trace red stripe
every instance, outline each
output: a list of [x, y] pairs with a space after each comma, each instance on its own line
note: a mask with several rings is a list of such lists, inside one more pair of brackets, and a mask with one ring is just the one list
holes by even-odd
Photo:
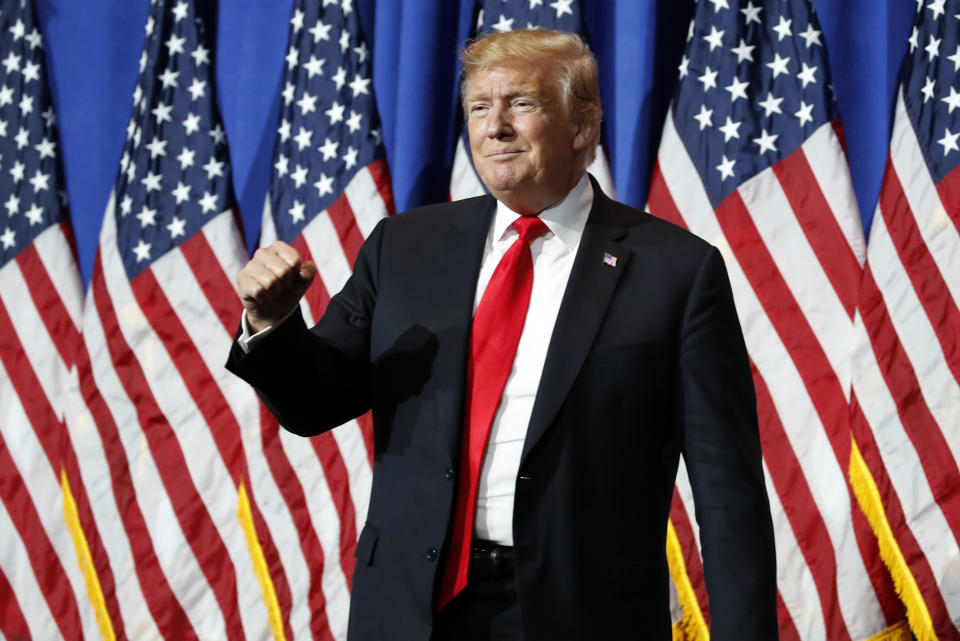
[[[99, 434], [118, 511], [133, 554], [135, 571], [147, 606], [163, 638], [193, 640], [197, 637], [181, 605], [173, 593], [160, 566], [133, 486], [128, 463], [118, 429], [94, 379], [91, 362], [85, 345], [78, 352], [77, 366], [81, 393]], [[94, 278], [103, 271], [98, 255], [94, 267]], [[120, 618], [113, 618], [115, 627]]]
[[23, 249], [16, 260], [38, 312], [62, 360], [68, 367], [73, 364], [76, 350], [81, 340], [79, 331], [59, 295], [36, 249], [32, 243]]
[[279, 439], [279, 425], [262, 403], [260, 409], [262, 446], [265, 457], [295, 525], [310, 578], [308, 593], [312, 637], [317, 641], [334, 641], [326, 615], [326, 602], [322, 581], [324, 562], [324, 554], [306, 504], [305, 491], [285, 454]]
[[353, 211], [344, 191], [336, 201], [327, 208], [327, 212], [337, 232], [344, 254], [352, 268], [364, 239], [357, 224]]
[[960, 329], [960, 312], [951, 296], [944, 279], [925, 242], [910, 209], [901, 184], [890, 159], [888, 158], [880, 201], [880, 211], [886, 224], [892, 242], [934, 330], [946, 361], [956, 382], [960, 385]]
[[229, 336], [233, 336], [240, 321], [242, 305], [223, 267], [212, 250], [204, 233], [197, 233], [179, 247], [182, 254], [189, 265], [205, 296]]
[[290, 615], [292, 604], [292, 597], [290, 588], [278, 550], [265, 520], [255, 500], [253, 488], [249, 487], [249, 498], [255, 530], [273, 583], [278, 605], [280, 610], [286, 639], [293, 639], [293, 631], [290, 622]]
[[851, 393], [851, 429], [862, 457], [874, 480], [883, 503], [884, 513], [906, 562], [916, 582], [931, 616], [937, 636], [945, 641], [960, 641], [960, 634], [952, 624], [935, 575], [906, 521], [903, 509], [898, 494], [891, 484], [871, 429], [854, 393]]
[[795, 216], [826, 275], [850, 318], [854, 317], [859, 280], [862, 268], [837, 221], [836, 214], [842, 215], [846, 212], [833, 212], [823, 194], [802, 147], [772, 166]]
[[0, 567], [0, 631], [5, 639], [23, 641], [30, 641], [32, 638], [21, 608], [17, 601], [15, 593]]
[[896, 592], [895, 586], [890, 573], [881, 558], [877, 539], [865, 515], [859, 507], [852, 487], [848, 482], [848, 491], [851, 503], [851, 517], [854, 534], [867, 572], [873, 586], [887, 627], [899, 622], [903, 619], [903, 604]]
[[686, 229], [687, 227], [674, 201], [660, 169], [659, 160], [655, 165], [652, 179], [648, 196], [648, 206], [651, 213], [667, 221]]
[[675, 486], [672, 499], [670, 513], [670, 519], [673, 524], [683, 554], [686, 571], [706, 625], [710, 626], [709, 600], [705, 585], [702, 561], [686, 510]]
[[952, 221], [959, 234], [960, 232], [960, 165], [946, 175], [937, 185], [937, 189], [945, 209], [948, 215]]
[[772, 398], [763, 378], [751, 359], [751, 367], [756, 393], [761, 442], [770, 477], [795, 536], [800, 551], [816, 585], [828, 638], [835, 641], [850, 639], [840, 606], [836, 584], [837, 568], [834, 549], [827, 528], [778, 415]]
[[913, 444], [932, 493], [944, 515], [955, 538], [960, 540], [960, 476], [960, 471], [941, 430], [931, 413], [921, 392], [920, 385], [912, 365], [898, 338], [871, 270], [867, 269], [864, 274], [859, 309], [883, 378], [895, 402], [903, 428]]
[[[330, 299], [330, 297], [321, 278], [317, 277], [310, 286], [304, 296], [314, 320], [319, 320], [325, 311]], [[301, 257], [304, 261], [313, 260], [312, 255], [307, 245], [303, 235], [298, 235], [290, 244], [300, 253]]]
[[378, 189], [380, 196], [384, 203], [388, 215], [392, 215], [396, 213], [396, 209], [392, 189], [392, 183], [389, 170], [386, 159], [381, 158], [370, 163], [367, 167]]
[[235, 570], [225, 546], [193, 483], [176, 435], [157, 405], [145, 376], [135, 355], [127, 344], [117, 321], [102, 270], [94, 271], [91, 285], [93, 296], [116, 374], [137, 413], [141, 433], [146, 439], [182, 531], [219, 604], [225, 621], [228, 638], [240, 640], [243, 634], [238, 608]]
[[777, 597], [778, 627], [779, 631], [779, 641], [801, 641], [801, 638], [796, 628], [791, 616], [778, 590]]
[[62, 565], [48, 537], [34, 503], [10, 455], [4, 438], [0, 434], [0, 494], [9, 516], [19, 534], [31, 564], [34, 576], [48, 605], [62, 636], [66, 639], [74, 638], [81, 629], [81, 621], [77, 601]]
[[356, 559], [354, 555], [357, 539], [355, 510], [350, 490], [348, 473], [338, 446], [332, 433], [328, 431], [309, 439], [318, 457], [340, 522], [340, 564], [347, 582], [348, 588], [352, 590], [352, 577]]

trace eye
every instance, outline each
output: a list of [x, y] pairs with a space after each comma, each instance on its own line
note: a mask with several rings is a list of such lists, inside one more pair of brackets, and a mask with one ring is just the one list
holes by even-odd
[[481, 116], [488, 110], [489, 106], [485, 104], [481, 103], [475, 103], [470, 105], [468, 109], [471, 116]]

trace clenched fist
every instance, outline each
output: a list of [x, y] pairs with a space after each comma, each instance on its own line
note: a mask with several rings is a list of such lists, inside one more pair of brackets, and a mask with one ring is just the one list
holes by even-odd
[[248, 324], [253, 334], [280, 321], [296, 306], [316, 275], [316, 265], [310, 261], [303, 261], [296, 249], [281, 241], [276, 241], [267, 247], [258, 249], [248, 263], [238, 274], [237, 281]]

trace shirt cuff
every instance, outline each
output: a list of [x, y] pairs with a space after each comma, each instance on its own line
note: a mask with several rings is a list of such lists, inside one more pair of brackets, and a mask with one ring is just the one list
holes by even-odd
[[261, 330], [253, 334], [250, 333], [251, 329], [248, 322], [246, 309], [243, 310], [241, 318], [241, 325], [242, 331], [237, 340], [240, 347], [245, 354], [250, 353], [254, 348], [258, 344], [265, 338], [278, 326], [284, 322], [297, 310], [298, 306], [294, 306], [280, 321], [273, 325], [268, 326]]

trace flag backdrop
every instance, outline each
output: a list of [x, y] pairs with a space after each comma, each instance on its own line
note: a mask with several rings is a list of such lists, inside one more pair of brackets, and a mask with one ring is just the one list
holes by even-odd
[[[580, 30], [599, 59], [609, 171], [619, 199], [690, 227], [723, 250], [754, 367], [769, 492], [777, 531], [781, 636], [786, 639], [903, 639], [905, 610], [919, 639], [960, 638], [958, 462], [958, 207], [949, 185], [960, 149], [954, 119], [960, 39], [959, 0], [817, 0], [762, 1], [494, 0], [152, 1], [122, 3], [3, 0], [0, 10], [0, 453], [0, 634], [15, 638], [118, 638], [343, 639], [355, 543], [369, 491], [371, 436], [367, 417], [308, 442], [285, 435], [248, 389], [221, 368], [240, 314], [233, 278], [253, 247], [282, 237], [316, 260], [320, 272], [301, 309], [314, 320], [347, 277], [357, 248], [378, 219], [399, 209], [449, 198], [458, 142], [457, 46], [479, 26], [514, 28], [534, 23]], [[690, 493], [681, 472], [668, 536], [676, 638], [703, 639], [709, 620]], [[895, 90], [898, 65], [905, 54], [901, 89]]]

